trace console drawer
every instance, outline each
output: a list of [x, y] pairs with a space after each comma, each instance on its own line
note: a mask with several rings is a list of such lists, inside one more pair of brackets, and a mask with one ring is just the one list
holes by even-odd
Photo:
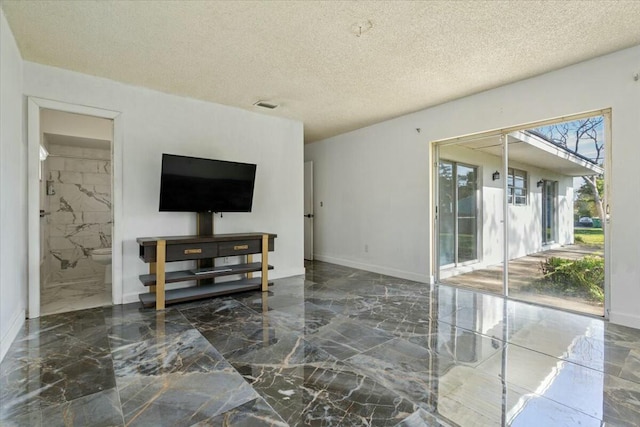
[[184, 244], [166, 245], [166, 261], [193, 260], [197, 259], [212, 258], [218, 256], [218, 243], [194, 243], [192, 244]]
[[261, 240], [245, 240], [241, 241], [222, 242], [218, 244], [218, 256], [229, 256], [238, 255], [253, 254], [261, 252]]

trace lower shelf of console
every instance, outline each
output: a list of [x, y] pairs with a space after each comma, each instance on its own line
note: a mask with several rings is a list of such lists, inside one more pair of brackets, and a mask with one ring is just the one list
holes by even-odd
[[[240, 292], [259, 290], [261, 289], [261, 278], [253, 278], [251, 279], [243, 279], [234, 281], [195, 286], [165, 291], [165, 303], [170, 304], [190, 301]], [[156, 293], [144, 293], [139, 295], [140, 300], [144, 307], [155, 307], [156, 303]]]
[[[239, 264], [215, 267], [210, 270], [201, 274], [194, 274], [193, 270], [187, 270], [168, 272], [165, 273], [165, 283], [172, 283], [190, 280], [198, 280], [207, 279], [231, 275], [244, 274], [255, 272], [260, 272], [262, 268], [262, 263], [257, 262], [255, 263]], [[145, 274], [139, 276], [140, 281], [146, 286], [156, 285], [156, 274]], [[268, 265], [268, 270], [273, 270], [274, 266]]]

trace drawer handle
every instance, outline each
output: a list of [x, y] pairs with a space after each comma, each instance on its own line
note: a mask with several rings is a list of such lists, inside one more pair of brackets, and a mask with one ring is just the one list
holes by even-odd
[[243, 245], [236, 245], [234, 246], [234, 250], [245, 250], [249, 248], [249, 245], [247, 244]]
[[200, 248], [196, 249], [185, 249], [184, 252], [185, 255], [192, 254], [200, 254], [202, 253], [202, 249]]

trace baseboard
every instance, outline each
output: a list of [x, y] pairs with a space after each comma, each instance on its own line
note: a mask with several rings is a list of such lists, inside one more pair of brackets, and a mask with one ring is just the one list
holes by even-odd
[[640, 316], [634, 314], [622, 313], [611, 311], [609, 317], [609, 321], [612, 323], [621, 325], [637, 329], [640, 329]]
[[3, 360], [9, 349], [25, 322], [26, 318], [26, 310], [19, 310], [11, 321], [11, 326], [7, 332], [1, 337], [0, 342], [0, 362]]
[[294, 276], [303, 275], [305, 274], [305, 267], [289, 269], [276, 269], [269, 273], [269, 279], [277, 279], [286, 278]]
[[123, 294], [122, 300], [122, 304], [127, 304], [131, 303], [138, 302], [140, 301], [139, 296], [140, 293], [144, 293], [146, 291], [137, 291], [139, 292]]
[[331, 263], [353, 268], [359, 269], [404, 279], [428, 284], [432, 282], [433, 280], [431, 276], [399, 270], [387, 267], [359, 262], [346, 259], [333, 257], [319, 254], [314, 254], [314, 259], [319, 261]]

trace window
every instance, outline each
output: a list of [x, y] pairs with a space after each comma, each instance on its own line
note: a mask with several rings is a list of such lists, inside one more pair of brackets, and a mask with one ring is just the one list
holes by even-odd
[[526, 205], [527, 203], [528, 190], [527, 179], [527, 172], [512, 168], [508, 168], [508, 203], [516, 205]]

